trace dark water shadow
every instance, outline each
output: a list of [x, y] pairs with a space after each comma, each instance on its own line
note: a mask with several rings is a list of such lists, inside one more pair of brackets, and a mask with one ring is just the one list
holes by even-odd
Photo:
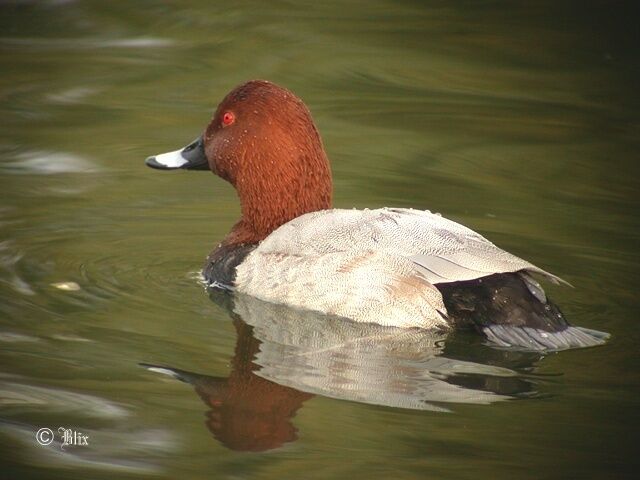
[[476, 336], [452, 335], [415, 329], [403, 329], [359, 323], [264, 302], [248, 296], [211, 292], [212, 300], [229, 310], [237, 333], [237, 339], [229, 377], [216, 377], [160, 365], [142, 364], [146, 369], [171, 376], [190, 384], [206, 405], [206, 425], [214, 437], [227, 447], [237, 451], [266, 451], [297, 440], [297, 431], [291, 420], [306, 401], [317, 395], [338, 399], [388, 407], [450, 413], [449, 404], [486, 404], [536, 396], [535, 378], [528, 374], [542, 355], [534, 353], [492, 349], [481, 343]]

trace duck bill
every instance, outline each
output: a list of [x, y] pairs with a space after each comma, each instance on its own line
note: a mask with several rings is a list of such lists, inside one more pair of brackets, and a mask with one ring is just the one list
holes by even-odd
[[201, 136], [191, 143], [182, 149], [149, 157], [145, 160], [145, 164], [152, 168], [166, 170], [176, 169], [197, 170], [210, 170], [209, 164], [205, 154], [203, 138]]

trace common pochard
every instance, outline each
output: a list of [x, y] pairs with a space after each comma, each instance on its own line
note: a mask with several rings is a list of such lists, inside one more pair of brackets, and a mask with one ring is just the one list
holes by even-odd
[[548, 299], [532, 273], [557, 283], [561, 279], [498, 247], [474, 231], [429, 211], [387, 207], [373, 210], [332, 209], [332, 178], [328, 158], [307, 106], [291, 92], [268, 81], [253, 80], [234, 88], [220, 103], [204, 133], [184, 149], [147, 158], [146, 164], [152, 168], [209, 170], [235, 186], [241, 205], [242, 217], [208, 257], [202, 273], [209, 285], [251, 295], [266, 301], [387, 326], [447, 330], [457, 327], [470, 327], [484, 334], [493, 344], [539, 350], [591, 346], [603, 343], [608, 334], [569, 325], [557, 306]]

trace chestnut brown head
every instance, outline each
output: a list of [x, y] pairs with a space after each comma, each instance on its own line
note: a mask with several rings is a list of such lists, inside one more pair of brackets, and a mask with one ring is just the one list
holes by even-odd
[[157, 168], [209, 169], [235, 187], [240, 199], [243, 217], [239, 225], [256, 241], [263, 239], [277, 227], [302, 214], [331, 207], [332, 184], [329, 163], [318, 132], [309, 111], [302, 101], [291, 92], [268, 81], [254, 80], [236, 87], [222, 100], [201, 137], [182, 150], [148, 158], [147, 165]]

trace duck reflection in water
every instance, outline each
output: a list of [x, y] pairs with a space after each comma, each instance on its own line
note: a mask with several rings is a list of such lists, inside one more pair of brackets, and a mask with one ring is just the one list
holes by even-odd
[[237, 340], [234, 356], [231, 361], [231, 373], [227, 378], [211, 376], [165, 367], [143, 364], [147, 369], [168, 375], [192, 385], [197, 393], [209, 409], [206, 413], [206, 426], [216, 439], [231, 450], [256, 452], [270, 450], [297, 439], [297, 431], [291, 420], [305, 401], [315, 395], [274, 383], [253, 373], [260, 367], [253, 361], [260, 348], [260, 342], [252, 335], [252, 327], [236, 317], [233, 321], [237, 334]]
[[171, 376], [190, 384], [208, 407], [206, 425], [216, 439], [228, 448], [238, 451], [267, 451], [297, 439], [297, 430], [291, 421], [305, 401], [316, 395], [390, 407], [447, 412], [449, 403], [485, 404], [536, 395], [534, 377], [527, 373], [542, 354], [490, 348], [479, 343], [477, 335], [456, 336], [416, 329], [404, 329], [359, 323], [269, 303], [245, 295], [235, 295], [213, 290], [212, 299], [230, 312], [237, 334], [237, 341], [228, 378], [209, 376], [165, 366], [142, 364], [146, 369]]

